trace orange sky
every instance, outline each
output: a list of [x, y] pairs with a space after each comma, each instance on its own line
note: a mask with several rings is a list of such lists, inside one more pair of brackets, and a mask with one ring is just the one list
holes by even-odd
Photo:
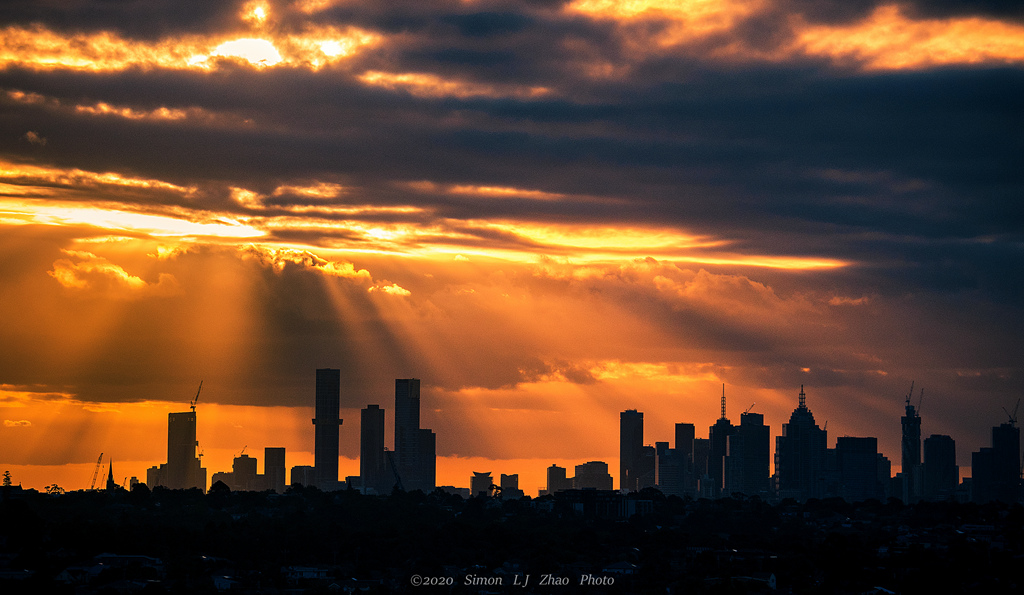
[[[423, 425], [438, 433], [438, 484], [467, 486], [470, 472], [516, 473], [529, 495], [543, 487], [545, 467], [603, 460], [617, 473], [618, 411], [644, 410], [646, 443], [671, 440], [674, 422], [694, 422], [701, 437], [716, 418], [723, 383], [733, 421], [752, 404], [778, 436], [804, 383], [814, 416], [835, 436], [874, 435], [897, 471], [901, 402], [912, 379], [927, 386], [924, 432], [956, 436], [963, 468], [1022, 384], [1014, 320], [1021, 290], [1004, 277], [1019, 262], [1019, 216], [1003, 198], [1021, 186], [1007, 159], [1017, 145], [1002, 120], [1018, 119], [999, 88], [1013, 95], [1024, 60], [1024, 25], [1019, 17], [887, 2], [832, 15], [828, 4], [802, 10], [773, 0], [571, 1], [552, 7], [515, 6], [485, 0], [401, 8], [404, 21], [371, 2], [229, 2], [201, 14], [128, 15], [104, 6], [77, 20], [43, 5], [0, 11], [0, 169], [0, 360], [0, 465], [27, 487], [87, 488], [99, 452], [113, 459], [119, 481], [166, 459], [166, 413], [183, 410], [202, 379], [198, 434], [208, 472], [225, 471], [241, 448], [261, 459], [264, 446], [286, 446], [289, 465], [311, 464], [314, 369], [343, 369], [342, 476], [358, 470], [358, 409], [372, 402], [387, 408], [391, 436], [394, 377], [423, 380]], [[957, 95], [944, 104], [942, 93], [900, 98], [927, 83]]]

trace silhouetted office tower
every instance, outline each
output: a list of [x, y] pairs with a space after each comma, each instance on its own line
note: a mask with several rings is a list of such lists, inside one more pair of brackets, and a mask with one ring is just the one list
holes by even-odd
[[637, 489], [641, 490], [647, 487], [654, 487], [656, 484], [656, 465], [657, 459], [655, 447], [646, 445], [641, 448], [640, 457], [637, 466]]
[[519, 488], [518, 479], [519, 479], [518, 474], [500, 474], [500, 480], [501, 494], [503, 498], [509, 499], [522, 498], [526, 494]]
[[839, 479], [839, 495], [849, 502], [858, 502], [870, 499], [882, 499], [883, 495], [882, 487], [878, 479], [878, 462], [877, 439], [873, 437], [841, 437], [837, 439], [836, 454]]
[[434, 489], [436, 481], [436, 435], [430, 430], [420, 428], [420, 379], [396, 379], [395, 398], [395, 449], [394, 462], [406, 490], [410, 491], [418, 489], [428, 493]]
[[201, 467], [201, 461], [196, 455], [197, 442], [196, 437], [196, 411], [168, 413], [168, 430], [167, 463], [147, 469], [147, 485], [154, 487], [158, 485], [173, 489], [182, 489], [199, 488], [205, 492], [207, 475], [205, 468]]
[[264, 485], [265, 489], [270, 489], [278, 493], [283, 493], [286, 488], [286, 453], [284, 447], [266, 447], [264, 451]]
[[340, 369], [316, 369], [315, 417], [313, 421], [315, 428], [314, 462], [315, 474], [315, 485], [322, 490], [332, 490], [337, 488], [338, 482], [339, 454], [340, 414]]
[[721, 400], [721, 416], [714, 425], [709, 428], [709, 436], [711, 447], [708, 463], [708, 475], [712, 481], [710, 497], [719, 497], [724, 487], [724, 458], [726, 454], [728, 437], [735, 432], [735, 428], [726, 416], [725, 388], [723, 384], [723, 390]]
[[827, 444], [827, 431], [818, 427], [811, 412], [806, 406], [806, 396], [801, 385], [798, 407], [794, 410], [788, 423], [782, 425], [782, 435], [776, 437], [775, 467], [776, 471], [776, 490], [779, 498], [793, 498], [799, 500], [824, 497], [825, 463]]
[[572, 483], [571, 479], [567, 478], [567, 470], [559, 466], [552, 464], [547, 470], [547, 494], [553, 494], [559, 491], [570, 489], [572, 488]]
[[992, 448], [984, 447], [972, 454], [972, 500], [981, 503], [992, 501], [1000, 501], [1008, 503], [1017, 502], [1020, 497], [1020, 431], [1012, 421], [992, 428]]
[[911, 395], [907, 396], [905, 410], [905, 415], [901, 417], [902, 430], [901, 451], [901, 468], [903, 492], [902, 498], [905, 503], [913, 503], [920, 499], [921, 493], [921, 419], [914, 406], [910, 404]]
[[684, 484], [686, 461], [677, 449], [671, 449], [668, 442], [657, 442], [655, 446], [656, 456], [656, 486], [663, 494], [681, 497], [686, 495]]
[[573, 488], [578, 489], [588, 489], [609, 490], [613, 490], [613, 479], [608, 472], [608, 464], [602, 461], [592, 461], [583, 464], [575, 466], [575, 476], [573, 479]]
[[417, 469], [418, 485], [414, 485], [413, 489], [420, 489], [425, 493], [429, 493], [433, 491], [436, 486], [436, 435], [432, 430], [421, 428], [418, 433], [419, 462]]
[[764, 424], [762, 413], [741, 413], [741, 423], [727, 439], [727, 451], [725, 459], [724, 496], [731, 496], [734, 492], [751, 496], [756, 495], [769, 496], [770, 427]]
[[713, 497], [708, 494], [712, 491], [713, 481], [708, 475], [708, 465], [710, 454], [710, 440], [705, 438], [695, 438], [693, 442], [693, 455], [692, 459], [694, 480], [693, 485], [695, 497]]
[[695, 428], [694, 424], [686, 423], [677, 423], [675, 426], [675, 449], [683, 465], [681, 482], [684, 493], [692, 496], [696, 495], [696, 478], [693, 468], [693, 457], [695, 433]]
[[232, 472], [234, 483], [231, 489], [239, 491], [252, 491], [256, 489], [257, 475], [257, 467], [258, 463], [257, 459], [246, 454], [243, 454], [233, 459]]
[[637, 491], [640, 487], [639, 483], [641, 472], [641, 458], [643, 454], [643, 413], [636, 410], [627, 410], [620, 413], [620, 489], [627, 491]]
[[959, 468], [956, 463], [955, 442], [951, 436], [934, 434], [924, 440], [923, 474], [924, 478], [923, 497], [929, 500], [944, 500], [952, 498], [959, 485]]
[[878, 452], [876, 466], [878, 481], [881, 487], [882, 493], [882, 499], [886, 500], [893, 495], [891, 488], [892, 483], [891, 470], [891, 463], [889, 459], [882, 454]]
[[471, 477], [470, 484], [471, 497], [486, 496], [490, 495], [491, 487], [494, 483], [492, 478], [490, 472], [474, 472], [474, 475]]
[[291, 468], [290, 479], [290, 485], [314, 486], [315, 482], [315, 468], [312, 466], [304, 465], [302, 466], [294, 466]]
[[379, 494], [391, 492], [385, 486], [386, 473], [385, 456], [385, 411], [376, 404], [371, 404], [361, 410], [360, 441], [360, 475], [364, 491], [371, 490]]

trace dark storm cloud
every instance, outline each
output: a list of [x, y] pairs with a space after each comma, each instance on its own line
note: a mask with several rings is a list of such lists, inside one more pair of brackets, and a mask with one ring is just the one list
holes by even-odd
[[40, 23], [59, 31], [115, 31], [124, 36], [141, 39], [157, 39], [164, 36], [186, 33], [202, 33], [218, 31], [237, 23], [237, 15], [244, 0], [210, 2], [206, 0], [78, 0], [72, 1], [50, 0], [7, 0], [0, 5], [0, 22], [25, 26]]
[[776, 9], [782, 12], [796, 12], [815, 22], [832, 23], [847, 23], [862, 19], [880, 6], [895, 4], [906, 10], [910, 16], [925, 18], [982, 17], [1019, 20], [1024, 19], [1024, 6], [1015, 0], [812, 0], [784, 0], [775, 3]]
[[[0, 151], [24, 157], [23, 135], [31, 129], [49, 140], [38, 157], [59, 165], [99, 171], [116, 170], [186, 184], [236, 185], [265, 193], [294, 179], [333, 179], [358, 191], [334, 202], [361, 201], [383, 205], [417, 204], [440, 218], [528, 218], [548, 222], [666, 224], [734, 239], [738, 249], [755, 253], [769, 245], [787, 252], [874, 261], [886, 258], [915, 263], [910, 272], [881, 266], [899, 288], [915, 280], [956, 289], [978, 285], [1015, 296], [1020, 284], [997, 280], [999, 267], [1020, 264], [1019, 236], [1024, 214], [1017, 198], [1024, 188], [1017, 157], [1024, 149], [1021, 133], [1024, 74], [1017, 68], [953, 68], [871, 74], [836, 70], [816, 60], [722, 68], [683, 52], [657, 52], [634, 63], [625, 78], [600, 80], [582, 75], [578, 65], [594, 58], [625, 59], [614, 24], [570, 16], [542, 7], [491, 6], [482, 13], [457, 2], [340, 5], [317, 15], [317, 20], [403, 34], [380, 49], [356, 56], [344, 70], [223, 68], [214, 74], [135, 70], [112, 74], [37, 73], [8, 69], [0, 75], [2, 87], [40, 93], [70, 104], [102, 101], [139, 108], [197, 107], [252, 123], [246, 126], [215, 126], [199, 122], [149, 122], [53, 113], [42, 107], [7, 108]], [[549, 98], [423, 97], [404, 91], [369, 87], [353, 77], [370, 68], [460, 76], [471, 82], [499, 82], [554, 87]], [[392, 183], [419, 180], [451, 184], [497, 185], [614, 199], [627, 202], [497, 200], [396, 190]], [[785, 5], [827, 22], [847, 22], [871, 11], [878, 3], [795, 2]], [[205, 207], [239, 210], [221, 190], [202, 194]], [[988, 237], [983, 254], [954, 243]], [[951, 3], [919, 3], [922, 11], [968, 6]], [[979, 11], [1002, 11], [1000, 3], [971, 3]], [[939, 259], [930, 242], [949, 242]], [[107, 4], [95, 14], [114, 14]]]

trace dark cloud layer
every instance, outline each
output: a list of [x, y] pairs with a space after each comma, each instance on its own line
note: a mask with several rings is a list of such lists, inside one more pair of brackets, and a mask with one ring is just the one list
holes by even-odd
[[[345, 2], [308, 18], [289, 2], [271, 3], [276, 32], [301, 32], [308, 26], [359, 27], [383, 37], [379, 45], [317, 70], [301, 66], [255, 67], [227, 61], [208, 71], [138, 67], [102, 72], [7, 65], [0, 70], [0, 157], [11, 163], [139, 177], [196, 189], [145, 190], [54, 180], [4, 186], [7, 196], [43, 187], [70, 202], [103, 201], [144, 213], [189, 212], [198, 218], [284, 216], [293, 207], [324, 208], [323, 222], [401, 224], [430, 231], [397, 247], [406, 251], [431, 243], [535, 254], [539, 264], [452, 269], [394, 257], [358, 254], [349, 260], [368, 275], [331, 276], [310, 260], [293, 259], [279, 266], [225, 243], [166, 258], [69, 249], [75, 238], [95, 239], [107, 232], [86, 227], [6, 232], [0, 246], [3, 305], [29, 315], [1, 332], [0, 384], [69, 386], [84, 401], [126, 401], [177, 396], [141, 394], [147, 385], [187, 386], [199, 375], [221, 388], [213, 398], [225, 403], [308, 405], [309, 368], [342, 366], [348, 407], [357, 407], [397, 376], [420, 376], [446, 398], [465, 389], [497, 390], [552, 378], [587, 387], [598, 384], [595, 361], [712, 361], [722, 379], [740, 386], [788, 389], [804, 383], [861, 397], [886, 393], [919, 374], [966, 400], [1020, 394], [1024, 246], [1024, 71], [1017, 62], [874, 70], [817, 56], [778, 54], [795, 39], [784, 18], [797, 12], [813, 23], [857, 23], [884, 3], [788, 0], [705, 39], [675, 46], [643, 42], [672, 29], [664, 14], [622, 23], [564, 12], [559, 2]], [[723, 241], [734, 254], [830, 258], [851, 264], [829, 272], [776, 271], [728, 264], [654, 262], [574, 276], [554, 271], [567, 250], [519, 229], [530, 225], [667, 229]], [[76, 32], [113, 31], [136, 42], [241, 29], [240, 2], [87, 2], [4, 2], [0, 23]], [[979, 16], [1021, 22], [1019, 2], [902, 2], [906, 15], [932, 18]], [[320, 247], [364, 241], [352, 228], [296, 227], [272, 230], [266, 239]], [[93, 110], [101, 104], [148, 114], [164, 108], [190, 114], [177, 119], [130, 117]], [[316, 199], [280, 186], [334, 183], [345, 190]], [[104, 338], [85, 348], [62, 343], [62, 329], [97, 332]], [[368, 83], [371, 72], [419, 75], [421, 85]], [[766, 59], [721, 58], [732, 43], [770, 55]], [[250, 340], [245, 357], [225, 355], [233, 332]], [[421, 329], [434, 353], [413, 342], [399, 321]], [[935, 403], [936, 416], [955, 426], [956, 407]], [[503, 299], [543, 320], [537, 329]], [[238, 201], [233, 189], [253, 191], [262, 202]], [[834, 414], [863, 404], [835, 397]], [[193, 320], [185, 329], [161, 324], [167, 317]], [[382, 292], [390, 284], [412, 293], [410, 299]], [[976, 436], [990, 422], [971, 411]], [[581, 314], [587, 324], [568, 324], [561, 313]], [[92, 284], [95, 295], [56, 282]], [[474, 187], [507, 189], [498, 196], [471, 191]], [[261, 379], [236, 387], [232, 374]]]

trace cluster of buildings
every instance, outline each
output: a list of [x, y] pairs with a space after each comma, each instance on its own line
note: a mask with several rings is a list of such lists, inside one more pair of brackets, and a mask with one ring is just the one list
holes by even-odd
[[[960, 482], [954, 439], [947, 435], [932, 435], [923, 441], [922, 459], [921, 416], [908, 397], [902, 423], [901, 472], [892, 477], [890, 460], [877, 449], [877, 437], [838, 437], [834, 448], [828, 448], [827, 430], [816, 423], [802, 386], [798, 405], [775, 440], [774, 473], [770, 473], [770, 430], [759, 413], [743, 412], [739, 426], [726, 418], [724, 388], [721, 417], [709, 429], [708, 438], [696, 438], [694, 424], [676, 423], [674, 448], [667, 442], [643, 445], [643, 412], [628, 410], [620, 413], [620, 489], [628, 492], [654, 486], [667, 495], [713, 498], [737, 495], [756, 496], [769, 500], [841, 497], [851, 502], [896, 497], [910, 504], [922, 500], [1002, 501], [1015, 502], [1021, 498], [1020, 431], [1011, 415], [1009, 422], [993, 428], [992, 445], [972, 454], [972, 477]], [[567, 488], [562, 482], [549, 470], [548, 492]]]
[[[901, 472], [892, 476], [890, 460], [878, 451], [877, 438], [842, 436], [829, 448], [826, 429], [817, 425], [801, 386], [798, 405], [775, 438], [774, 473], [770, 471], [770, 429], [761, 413], [743, 412], [737, 426], [728, 419], [723, 385], [721, 416], [709, 429], [707, 438], [697, 437], [694, 423], [676, 423], [674, 447], [667, 441], [645, 446], [643, 412], [629, 409], [620, 413], [619, 490], [628, 494], [653, 486], [667, 495], [697, 498], [718, 498], [740, 494], [770, 500], [841, 497], [851, 502], [896, 497], [910, 504], [922, 500], [1018, 501], [1021, 497], [1020, 431], [1014, 420], [993, 428], [992, 445], [972, 454], [972, 477], [960, 482], [955, 443], [950, 436], [933, 434], [921, 443], [921, 415], [907, 396], [905, 414], [902, 418]], [[350, 487], [368, 494], [388, 494], [394, 489], [433, 491], [436, 486], [436, 433], [420, 426], [420, 380], [395, 379], [394, 449], [385, 447], [385, 410], [377, 403], [360, 410], [360, 474], [339, 482], [340, 369], [316, 370], [314, 466], [292, 466], [289, 483], [331, 490]], [[190, 411], [168, 414], [168, 462], [148, 469], [147, 485], [206, 489], [208, 476], [197, 451], [195, 401]], [[211, 483], [221, 482], [233, 490], [285, 490], [285, 448], [267, 447], [263, 474], [257, 474], [257, 460], [244, 453], [234, 459], [232, 471], [213, 474]], [[576, 466], [573, 478], [564, 467], [553, 465], [547, 469], [547, 488], [541, 495], [573, 490], [614, 490], [607, 462], [590, 461]], [[497, 485], [489, 472], [473, 474], [469, 489], [441, 486], [444, 490], [466, 496], [522, 497], [517, 474], [502, 474]]]

